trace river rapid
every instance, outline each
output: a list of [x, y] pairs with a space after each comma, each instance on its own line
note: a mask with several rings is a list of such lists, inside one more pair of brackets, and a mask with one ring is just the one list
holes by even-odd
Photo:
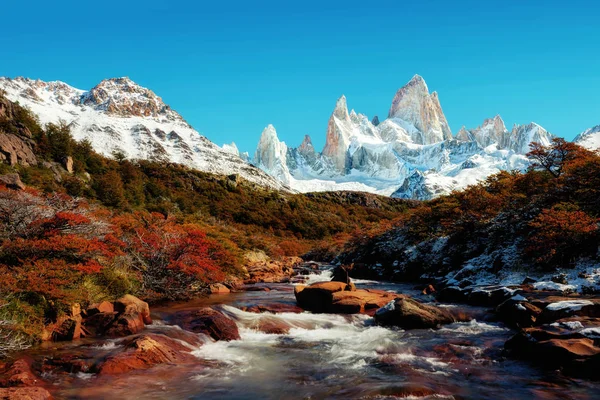
[[[376, 326], [370, 316], [302, 313], [253, 313], [240, 310], [248, 306], [278, 303], [295, 304], [292, 284], [256, 284], [255, 290], [267, 285], [270, 291], [251, 291], [216, 295], [184, 303], [167, 304], [152, 310], [155, 323], [148, 329], [175, 337], [179, 327], [169, 324], [170, 316], [176, 312], [210, 305], [216, 307], [237, 322], [242, 340], [216, 342], [202, 335], [202, 346], [188, 346], [198, 360], [197, 364], [157, 366], [151, 369], [114, 376], [100, 376], [89, 374], [56, 375], [48, 374], [44, 378], [54, 384], [56, 398], [119, 399], [343, 399], [355, 398], [376, 399], [395, 398], [426, 399], [600, 399], [600, 383], [566, 378], [555, 372], [541, 370], [525, 362], [503, 358], [503, 343], [514, 333], [500, 324], [486, 321], [485, 309], [452, 305], [447, 307], [459, 307], [475, 317], [472, 322], [450, 324], [438, 330], [415, 330], [407, 331]], [[98, 358], [121, 346], [122, 339], [103, 339], [51, 345], [33, 350], [39, 356], [45, 354], [75, 353]], [[382, 289], [412, 295], [422, 300], [429, 300], [410, 285], [355, 280], [357, 287]], [[260, 322], [269, 320], [291, 326], [288, 334], [265, 334], [255, 328]], [[324, 273], [308, 275], [309, 282], [329, 280], [331, 272], [325, 267]]]

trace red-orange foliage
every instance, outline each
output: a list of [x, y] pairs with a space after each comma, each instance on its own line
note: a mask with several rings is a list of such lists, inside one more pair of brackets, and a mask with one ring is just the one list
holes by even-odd
[[[56, 302], [63, 303], [77, 300], [79, 287], [85, 276], [100, 273], [102, 266], [99, 260], [113, 257], [117, 251], [103, 241], [99, 235], [97, 223], [84, 215], [85, 209], [77, 209], [69, 212], [59, 211], [48, 217], [33, 220], [21, 230], [15, 232], [4, 239], [0, 246], [0, 279], [4, 284], [1, 290], [26, 298], [33, 303], [46, 302]], [[52, 208], [46, 208], [44, 213], [52, 213]], [[18, 202], [17, 195], [12, 197]]]
[[195, 225], [187, 224], [179, 224], [172, 217], [165, 217], [161, 214], [140, 212], [133, 214], [120, 215], [113, 220], [117, 233], [126, 245], [125, 251], [134, 255], [134, 259], [142, 275], [145, 288], [154, 292], [162, 293], [171, 298], [183, 297], [190, 290], [192, 285], [198, 281], [206, 283], [224, 279], [224, 274], [220, 263], [228, 259], [225, 249], [215, 241], [207, 238], [206, 234]]
[[526, 250], [539, 264], [550, 264], [554, 263], [558, 266], [568, 265], [574, 257], [586, 254], [595, 251], [594, 240], [598, 232], [598, 219], [590, 216], [585, 212], [577, 210], [571, 205], [562, 204], [549, 209], [544, 209], [529, 225], [533, 230], [529, 239], [529, 245]]

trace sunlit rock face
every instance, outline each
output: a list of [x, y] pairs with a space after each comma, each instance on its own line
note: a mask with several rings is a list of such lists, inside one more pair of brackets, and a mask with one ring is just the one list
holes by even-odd
[[[472, 129], [463, 128], [453, 137], [435, 92], [430, 94], [426, 82], [417, 74], [396, 93], [389, 111], [389, 117], [381, 122], [378, 118], [369, 119], [366, 115], [349, 110], [346, 97], [342, 95], [336, 103], [327, 125], [325, 146], [320, 153], [316, 151], [308, 134], [297, 148], [281, 146], [271, 131], [269, 138], [262, 135], [254, 162], [277, 179], [302, 192], [336, 190], [357, 190], [414, 199], [428, 199], [474, 184], [501, 170], [525, 170], [529, 164], [525, 156], [532, 141], [548, 144], [553, 136], [535, 123], [516, 127], [508, 131], [500, 115], [484, 120], [479, 127]], [[263, 153], [270, 148], [268, 156]]]
[[430, 94], [427, 85], [421, 76], [415, 75], [406, 85], [399, 89], [394, 98], [388, 114], [388, 118], [398, 118], [412, 125], [419, 131], [421, 135], [412, 138], [416, 144], [430, 144], [445, 140], [452, 138], [452, 134], [440, 104], [437, 92]]

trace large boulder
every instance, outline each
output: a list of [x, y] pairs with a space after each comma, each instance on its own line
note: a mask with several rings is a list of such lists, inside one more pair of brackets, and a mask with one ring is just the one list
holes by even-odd
[[209, 289], [211, 294], [226, 294], [230, 293], [230, 289], [223, 284], [221, 283], [216, 283], [211, 285], [210, 285]]
[[116, 354], [111, 355], [97, 365], [95, 369], [99, 374], [104, 375], [120, 374], [135, 370], [140, 370], [147, 369], [159, 364], [179, 364], [187, 362], [193, 362], [196, 360], [194, 356], [190, 354], [190, 349], [179, 341], [160, 334], [149, 334], [136, 337], [127, 343], [124, 350]]
[[139, 314], [141, 319], [145, 325], [152, 324], [152, 320], [150, 316], [150, 311], [148, 303], [145, 302], [132, 295], [125, 295], [113, 303], [114, 305], [114, 311], [125, 314]]
[[406, 297], [393, 300], [376, 312], [374, 316], [376, 322], [381, 325], [390, 326], [397, 326], [406, 329], [420, 329], [437, 328], [441, 325], [451, 323], [456, 321], [454, 315], [445, 309], [438, 307], [421, 303], [411, 298]]
[[16, 173], [9, 173], [11, 174], [0, 175], [0, 184], [4, 184], [7, 188], [17, 190], [24, 190], [25, 186], [23, 182], [21, 181], [20, 176]]
[[[541, 323], [546, 323], [569, 317], [577, 316], [584, 317], [600, 317], [600, 302], [594, 299], [562, 298], [555, 298], [551, 297], [544, 300], [545, 306], [539, 318]], [[544, 304], [541, 301], [540, 304]]]
[[0, 161], [8, 164], [12, 166], [21, 165], [26, 167], [28, 166], [37, 165], [37, 159], [33, 151], [34, 142], [30, 139], [26, 138], [9, 133], [0, 133]]
[[136, 312], [128, 311], [117, 316], [106, 329], [103, 334], [104, 335], [112, 337], [123, 337], [139, 333], [145, 329], [145, 323], [142, 314]]
[[373, 313], [378, 309], [384, 306], [399, 296], [404, 297], [404, 296], [384, 291], [376, 290], [357, 290], [355, 291], [341, 291], [333, 293], [330, 312], [335, 313], [349, 314], [360, 313]]
[[514, 296], [500, 304], [496, 309], [496, 313], [503, 322], [511, 327], [520, 328], [530, 327], [536, 324], [537, 320], [542, 312], [540, 308], [530, 303], [524, 298], [520, 296]]
[[309, 311], [321, 313], [331, 312], [331, 306], [333, 302], [333, 294], [337, 292], [346, 291], [352, 291], [353, 287], [344, 282], [328, 281], [326, 282], [318, 282], [309, 286], [297, 285], [294, 290], [294, 292], [298, 305], [302, 308]]
[[228, 341], [240, 339], [239, 331], [236, 323], [222, 313], [210, 307], [206, 307], [201, 309], [192, 311], [185, 311], [178, 313], [173, 317], [173, 321], [184, 329], [193, 332], [206, 334], [216, 340], [223, 340]]

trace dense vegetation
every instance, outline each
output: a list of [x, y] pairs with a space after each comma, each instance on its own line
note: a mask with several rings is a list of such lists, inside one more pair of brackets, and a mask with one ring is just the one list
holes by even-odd
[[[233, 280], [244, 275], [244, 254], [249, 251], [262, 251], [272, 258], [303, 254], [318, 241], [372, 227], [406, 210], [409, 203], [372, 195], [357, 193], [317, 194], [308, 195], [281, 193], [256, 186], [235, 176], [223, 177], [196, 171], [183, 166], [149, 161], [129, 161], [119, 153], [110, 158], [95, 153], [89, 142], [74, 141], [66, 124], [50, 124], [42, 128], [26, 110], [16, 106], [13, 120], [0, 119], [0, 130], [18, 135], [24, 132], [33, 139], [38, 165], [25, 167], [0, 164], [0, 174], [17, 172], [28, 187], [23, 192], [0, 186], [0, 320], [14, 320], [18, 328], [29, 334], [38, 334], [44, 325], [53, 323], [75, 303], [88, 304], [130, 293], [148, 300], [181, 299], [203, 292], [210, 283]], [[63, 168], [70, 156], [72, 160], [73, 174]]]

